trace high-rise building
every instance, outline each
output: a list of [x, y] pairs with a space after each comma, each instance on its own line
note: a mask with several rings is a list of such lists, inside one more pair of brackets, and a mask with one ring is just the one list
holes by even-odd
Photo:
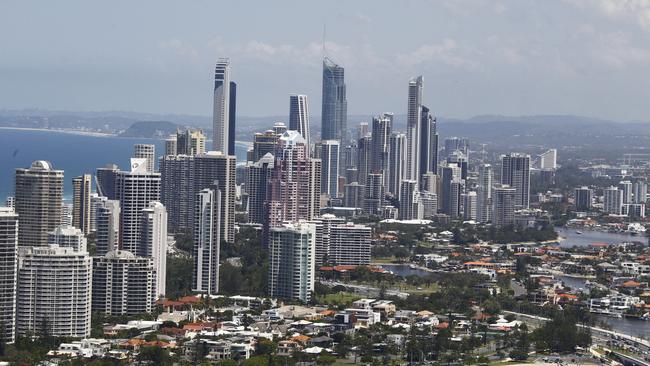
[[354, 208], [362, 208], [366, 205], [364, 204], [365, 194], [365, 186], [361, 185], [357, 182], [352, 182], [344, 186], [345, 191], [344, 194], [344, 206]]
[[623, 211], [624, 197], [624, 191], [614, 186], [603, 189], [603, 212], [608, 214], [621, 215]]
[[421, 219], [422, 215], [419, 199], [419, 193], [417, 189], [417, 182], [414, 180], [402, 180], [401, 185], [399, 199], [399, 210], [398, 212], [400, 220], [408, 220]]
[[633, 185], [631, 181], [627, 180], [623, 181], [620, 181], [618, 184], [619, 189], [623, 192], [623, 204], [627, 204], [632, 202], [633, 192]]
[[530, 156], [522, 154], [509, 154], [502, 157], [501, 183], [516, 189], [515, 206], [519, 208], [528, 208], [530, 200]]
[[229, 125], [228, 130], [228, 146], [227, 155], [236, 155], [235, 148], [236, 126], [236, 103], [237, 85], [234, 81], [230, 81], [229, 86], [230, 90], [230, 94], [228, 122]]
[[331, 231], [334, 226], [344, 224], [345, 220], [344, 219], [331, 214], [324, 214], [307, 222], [316, 225], [315, 263], [317, 267], [325, 264], [330, 265], [333, 263], [330, 257], [331, 237]]
[[304, 139], [309, 151], [310, 149], [310, 129], [308, 105], [306, 95], [292, 94], [290, 96], [289, 130], [298, 131]]
[[15, 197], [13, 196], [7, 196], [5, 202], [5, 207], [11, 208], [15, 208]]
[[275, 162], [275, 157], [270, 153], [269, 152], [256, 162], [249, 162], [247, 166], [245, 189], [249, 196], [248, 203], [248, 222], [253, 223], [262, 224], [266, 222], [266, 213], [265, 206], [269, 193], [269, 185], [272, 175]]
[[407, 179], [407, 154], [408, 148], [406, 135], [402, 133], [395, 133], [390, 136], [389, 143], [388, 174], [387, 193], [391, 194], [394, 197], [398, 197], [400, 185], [402, 180]]
[[378, 215], [380, 209], [384, 203], [384, 192], [383, 173], [370, 173], [366, 179], [365, 192], [365, 196], [363, 201], [364, 205], [364, 212], [369, 215]]
[[121, 215], [120, 232], [120, 239], [121, 249], [126, 250], [135, 254], [140, 252], [141, 218], [141, 211], [149, 206], [149, 203], [153, 201], [160, 201], [160, 186], [161, 178], [160, 173], [156, 173], [148, 172], [145, 159], [131, 159], [131, 171], [121, 171], [116, 174], [116, 197], [120, 204]]
[[346, 88], [344, 76], [344, 68], [325, 57], [323, 60], [322, 97], [322, 123], [321, 138], [324, 140], [337, 140], [343, 144], [346, 144], [347, 122], [347, 109]]
[[165, 296], [166, 292], [166, 274], [167, 252], [167, 212], [165, 206], [161, 203], [153, 200], [146, 208], [141, 211], [141, 218], [140, 231], [141, 229], [140, 242], [136, 256], [149, 257], [153, 259], [155, 274], [155, 294], [156, 298]]
[[473, 221], [477, 221], [477, 203], [478, 199], [477, 192], [471, 191], [463, 194], [463, 216], [464, 220]]
[[222, 152], [228, 155], [228, 145], [231, 131], [229, 130], [230, 124], [230, 119], [229, 115], [230, 111], [230, 60], [227, 58], [222, 58], [217, 61], [215, 69], [213, 104], [213, 141], [212, 150]]
[[135, 144], [134, 147], [133, 159], [147, 159], [145, 164], [147, 172], [151, 173], [155, 172], [155, 145], [151, 144]]
[[328, 257], [330, 262], [335, 265], [370, 265], [372, 235], [372, 229], [368, 226], [349, 223], [340, 223], [332, 226], [330, 230]]
[[48, 245], [56, 245], [60, 247], [67, 247], [72, 248], [76, 251], [81, 252], [87, 252], [87, 240], [83, 232], [78, 228], [71, 226], [62, 226], [57, 227], [56, 229], [48, 234]]
[[127, 251], [115, 250], [109, 252], [104, 256], [93, 257], [92, 294], [92, 310], [114, 316], [123, 315], [138, 315], [152, 312], [155, 300], [155, 272], [152, 258], [144, 257], [138, 257]]
[[280, 136], [273, 130], [268, 130], [263, 133], [255, 133], [254, 137], [253, 146], [253, 154], [252, 161], [255, 162], [259, 161], [260, 159], [268, 153], [274, 154]]
[[172, 155], [176, 155], [178, 152], [178, 143], [177, 136], [175, 135], [171, 135], [166, 139], [165, 140], [165, 152], [164, 156]]
[[335, 198], [339, 196], [338, 187], [338, 183], [340, 160], [340, 142], [337, 140], [321, 140], [321, 159], [322, 163], [321, 186], [321, 194], [327, 194], [330, 198]]
[[32, 163], [31, 168], [20, 168], [15, 170], [15, 211], [20, 216], [19, 235], [19, 246], [47, 246], [48, 234], [61, 224], [62, 216], [63, 182], [64, 172], [53, 168], [50, 162], [40, 160]]
[[73, 178], [72, 182], [73, 188], [73, 226], [82, 230], [85, 234], [89, 234], [91, 230], [91, 204], [92, 182], [92, 176], [89, 174], [85, 174], [81, 176]]
[[216, 294], [219, 290], [219, 268], [221, 236], [221, 231], [220, 226], [223, 221], [220, 217], [222, 211], [220, 206], [223, 201], [221, 198], [221, 192], [218, 186], [214, 186], [203, 189], [197, 193], [195, 214], [196, 214], [194, 233], [194, 259], [193, 282], [193, 291], [209, 294]]
[[316, 225], [304, 222], [297, 222], [280, 225], [271, 229], [268, 249], [269, 257], [268, 292], [270, 296], [307, 302], [311, 300], [311, 295], [314, 289], [315, 275]]
[[3, 207], [0, 210], [0, 340], [5, 343], [13, 343], [15, 339], [16, 299], [17, 263], [18, 237], [18, 215], [14, 212], [13, 208]]
[[419, 166], [418, 179], [421, 184], [421, 177], [428, 173], [437, 174], [438, 168], [438, 141], [439, 137], [436, 130], [436, 119], [430, 114], [429, 109], [425, 106], [421, 106], [420, 136], [419, 149]]
[[503, 227], [514, 224], [514, 213], [517, 190], [508, 186], [503, 185], [493, 187], [492, 198], [493, 207], [492, 220], [493, 224], [497, 227]]
[[585, 186], [581, 186], [583, 187], [576, 188], [574, 192], [575, 198], [574, 204], [577, 211], [587, 211], [592, 208], [593, 196], [593, 190]]
[[105, 200], [97, 209], [97, 219], [96, 242], [96, 250], [95, 254], [98, 256], [103, 256], [110, 251], [117, 250], [119, 245], [120, 229], [120, 203], [116, 200]]
[[365, 185], [368, 178], [368, 174], [372, 173], [372, 140], [371, 136], [365, 136], [358, 140], [357, 151], [357, 168], [358, 172], [357, 177], [358, 182], [362, 185]]
[[322, 164], [320, 159], [309, 158], [309, 147], [305, 139], [298, 131], [288, 130], [280, 138], [270, 185], [270, 198], [267, 202], [268, 223], [270, 227], [276, 226], [285, 221], [294, 222], [300, 219], [310, 220], [319, 215], [320, 207], [320, 188]]
[[540, 170], [555, 170], [557, 167], [557, 150], [555, 149], [550, 149], [539, 155], [540, 166]]
[[421, 205], [422, 209], [422, 217], [425, 219], [430, 219], [436, 215], [438, 210], [438, 198], [437, 194], [430, 191], [419, 191], [419, 201]]
[[409, 80], [408, 95], [407, 122], [407, 139], [408, 143], [407, 160], [407, 177], [411, 180], [419, 180], [420, 129], [420, 125], [422, 117], [422, 100], [423, 80], [422, 75]]
[[444, 140], [444, 158], [448, 158], [454, 151], [460, 151], [464, 156], [469, 157], [469, 140], [466, 138], [453, 137], [449, 137]]
[[453, 165], [459, 167], [461, 171], [460, 179], [467, 179], [469, 170], [469, 164], [467, 156], [460, 150], [456, 150], [451, 153], [447, 158], [447, 165], [449, 166]]
[[646, 178], [639, 178], [634, 181], [633, 186], [633, 203], [646, 203], [648, 195], [648, 184]]
[[116, 190], [115, 192], [116, 184], [116, 177], [119, 170], [118, 166], [114, 164], [109, 164], [104, 167], [96, 169], [96, 189], [98, 194], [112, 200], [116, 200]]
[[449, 210], [448, 214], [453, 218], [461, 217], [463, 213], [462, 208], [462, 196], [465, 189], [465, 181], [461, 179], [453, 179], [449, 185]]
[[219, 187], [221, 194], [220, 198], [222, 201], [220, 205], [221, 212], [220, 219], [221, 240], [234, 243], [235, 237], [235, 231], [234, 227], [235, 219], [235, 199], [236, 183], [235, 179], [236, 169], [236, 157], [231, 155], [226, 155], [220, 152], [210, 151], [204, 154], [198, 155], [194, 158], [194, 189], [192, 194], [196, 195], [200, 191], [215, 184]]
[[441, 212], [455, 218], [459, 213], [453, 209], [461, 204], [457, 203], [460, 198], [459, 194], [463, 192], [457, 192], [452, 190], [452, 182], [461, 180], [461, 168], [452, 164], [451, 166], [443, 166], [441, 169], [441, 187], [440, 208]]
[[73, 222], [73, 205], [68, 203], [63, 203], [62, 205], [60, 226], [61, 225], [70, 226], [72, 226]]
[[273, 127], [272, 128], [273, 131], [278, 137], [284, 134], [288, 129], [284, 122], [275, 122]]
[[165, 155], [185, 155], [192, 156], [205, 153], [206, 149], [206, 137], [202, 130], [194, 130], [188, 129], [183, 131], [178, 131], [176, 135], [176, 146], [175, 153]]
[[161, 188], [161, 201], [168, 210], [168, 229], [172, 232], [176, 233], [192, 230], [193, 214], [194, 206], [193, 202], [194, 190], [194, 156], [190, 155], [165, 155], [160, 160]]
[[71, 248], [51, 246], [41, 247], [23, 247], [19, 249], [17, 291], [16, 330], [18, 335], [41, 334], [45, 332], [56, 337], [67, 337], [82, 338], [90, 336], [91, 322], [92, 261], [87, 252], [79, 252]]
[[388, 176], [389, 150], [390, 149], [389, 140], [391, 132], [393, 120], [393, 113], [384, 113], [381, 115], [373, 118], [372, 124], [371, 151], [371, 158], [370, 165], [372, 173], [383, 173], [386, 178]]
[[479, 179], [477, 183], [477, 216], [476, 218], [479, 223], [486, 223], [491, 221], [492, 207], [492, 184], [493, 172], [491, 164], [481, 164], [479, 167]]

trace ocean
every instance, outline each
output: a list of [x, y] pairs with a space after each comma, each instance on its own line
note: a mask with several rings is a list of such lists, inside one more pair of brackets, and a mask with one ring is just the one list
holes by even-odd
[[[108, 136], [94, 136], [53, 131], [0, 129], [0, 205], [3, 205], [7, 196], [12, 196], [14, 191], [14, 172], [16, 168], [29, 167], [34, 160], [46, 160], [51, 162], [55, 169], [64, 170], [65, 179], [64, 186], [64, 195], [68, 200], [72, 195], [71, 179], [85, 173], [94, 174], [96, 169], [112, 163], [117, 165], [122, 169], [128, 169], [133, 150], [133, 145], [137, 143], [147, 143], [156, 145], [156, 155], [161, 156], [164, 151], [164, 140], [137, 138], [124, 138]], [[236, 146], [236, 151], [238, 162], [245, 161], [248, 144], [239, 141]]]

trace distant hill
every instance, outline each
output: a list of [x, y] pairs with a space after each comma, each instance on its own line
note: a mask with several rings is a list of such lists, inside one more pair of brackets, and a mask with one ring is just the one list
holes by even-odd
[[128, 137], [151, 138], [166, 138], [171, 134], [176, 133], [177, 129], [181, 128], [181, 126], [171, 122], [165, 121], [139, 121], [134, 123], [128, 128], [119, 134], [119, 137]]

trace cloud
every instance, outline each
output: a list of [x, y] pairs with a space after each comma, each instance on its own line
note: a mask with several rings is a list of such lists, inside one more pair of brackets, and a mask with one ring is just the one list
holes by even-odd
[[170, 51], [177, 55], [187, 59], [194, 63], [198, 62], [199, 58], [199, 54], [197, 50], [190, 44], [177, 38], [172, 38], [167, 40], [161, 41], [159, 42], [159, 46], [161, 49]]
[[600, 13], [610, 18], [633, 22], [646, 31], [650, 31], [650, 0], [563, 0], [566, 2], [582, 8], [591, 8], [596, 10]]
[[466, 68], [470, 69], [474, 68], [478, 65], [476, 61], [468, 57], [461, 56], [462, 51], [455, 40], [448, 38], [437, 44], [428, 44], [422, 45], [413, 51], [396, 55], [397, 60], [401, 65], [410, 67], [420, 65], [424, 63], [437, 62], [458, 68]]

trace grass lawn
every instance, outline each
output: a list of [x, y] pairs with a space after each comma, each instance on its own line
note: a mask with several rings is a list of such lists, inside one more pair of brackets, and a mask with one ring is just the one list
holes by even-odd
[[400, 286], [396, 286], [395, 289], [406, 292], [410, 294], [427, 294], [434, 293], [439, 291], [439, 286], [437, 283], [433, 283], [430, 285], [423, 284], [419, 286], [412, 285], [408, 285], [404, 284]]
[[376, 264], [374, 263], [381, 264], [387, 264], [396, 263], [397, 261], [396, 257], [392, 256], [390, 257], [372, 257], [371, 260], [371, 264]]
[[317, 299], [319, 303], [324, 304], [340, 305], [340, 304], [344, 305], [351, 304], [352, 302], [362, 298], [362, 296], [353, 293], [345, 292], [339, 292], [339, 293], [323, 295], [319, 295]]

